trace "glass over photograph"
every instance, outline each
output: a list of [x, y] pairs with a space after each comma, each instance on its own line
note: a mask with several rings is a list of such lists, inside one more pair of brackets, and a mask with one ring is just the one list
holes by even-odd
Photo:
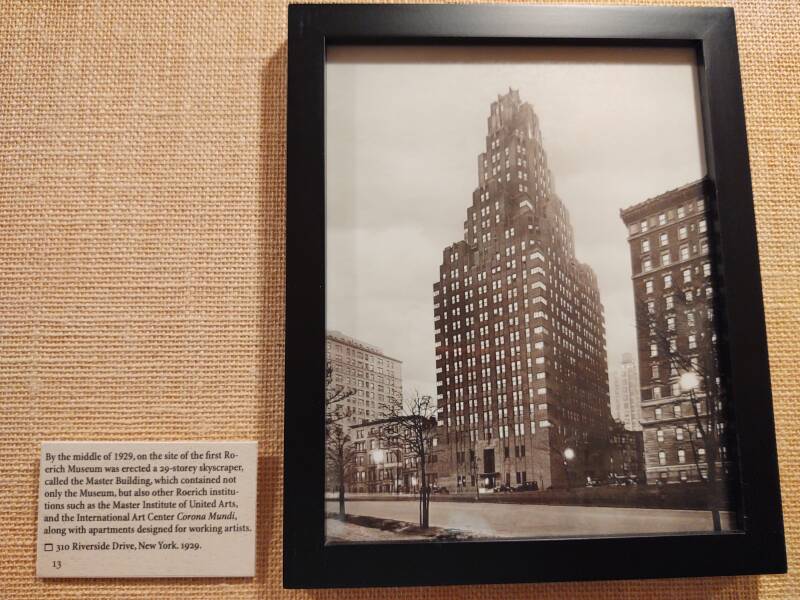
[[326, 543], [374, 543], [729, 532], [736, 528], [725, 396], [718, 369], [714, 276], [707, 211], [712, 190], [706, 174], [696, 55], [692, 49], [509, 47], [333, 47], [328, 49], [326, 69]]

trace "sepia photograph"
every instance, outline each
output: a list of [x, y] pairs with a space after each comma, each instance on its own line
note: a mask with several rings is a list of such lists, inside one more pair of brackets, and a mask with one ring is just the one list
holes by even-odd
[[328, 544], [432, 542], [730, 532], [738, 528], [730, 434], [733, 429], [719, 372], [714, 252], [708, 209], [713, 189], [707, 175], [696, 51], [691, 48], [329, 46], [325, 70], [326, 267], [325, 530]]

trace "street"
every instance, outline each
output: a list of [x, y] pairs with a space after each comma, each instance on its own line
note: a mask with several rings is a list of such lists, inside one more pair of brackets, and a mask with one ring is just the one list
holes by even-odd
[[[430, 506], [430, 526], [462, 530], [485, 536], [505, 538], [528, 537], [676, 533], [712, 531], [711, 512], [705, 511], [571, 506], [534, 505], [452, 502], [432, 502]], [[394, 501], [347, 501], [346, 513], [417, 523], [419, 506], [417, 501], [409, 499]], [[723, 530], [731, 529], [730, 514], [721, 513]], [[338, 503], [327, 501], [327, 511], [334, 512], [338, 511]]]

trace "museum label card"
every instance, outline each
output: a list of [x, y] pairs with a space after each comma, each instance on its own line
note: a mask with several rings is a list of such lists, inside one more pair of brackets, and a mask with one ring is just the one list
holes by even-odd
[[37, 577], [251, 577], [255, 575], [255, 538], [257, 463], [257, 441], [227, 442], [42, 442], [41, 447], [37, 553]]

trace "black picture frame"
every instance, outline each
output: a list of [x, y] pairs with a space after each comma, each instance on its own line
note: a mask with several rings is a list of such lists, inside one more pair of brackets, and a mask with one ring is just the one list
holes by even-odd
[[[287, 253], [284, 484], [284, 587], [294, 588], [432, 585], [761, 574], [787, 571], [760, 273], [734, 15], [732, 8], [373, 5], [289, 5], [289, 33], [287, 175]], [[736, 428], [740, 522], [742, 531], [722, 534], [680, 534], [601, 538], [349, 545], [325, 545], [324, 518], [325, 225], [325, 57], [328, 44], [506, 45], [689, 46], [697, 50], [708, 174], [714, 190], [708, 216], [715, 275], [721, 283], [719, 304], [724, 324], [720, 354]]]

